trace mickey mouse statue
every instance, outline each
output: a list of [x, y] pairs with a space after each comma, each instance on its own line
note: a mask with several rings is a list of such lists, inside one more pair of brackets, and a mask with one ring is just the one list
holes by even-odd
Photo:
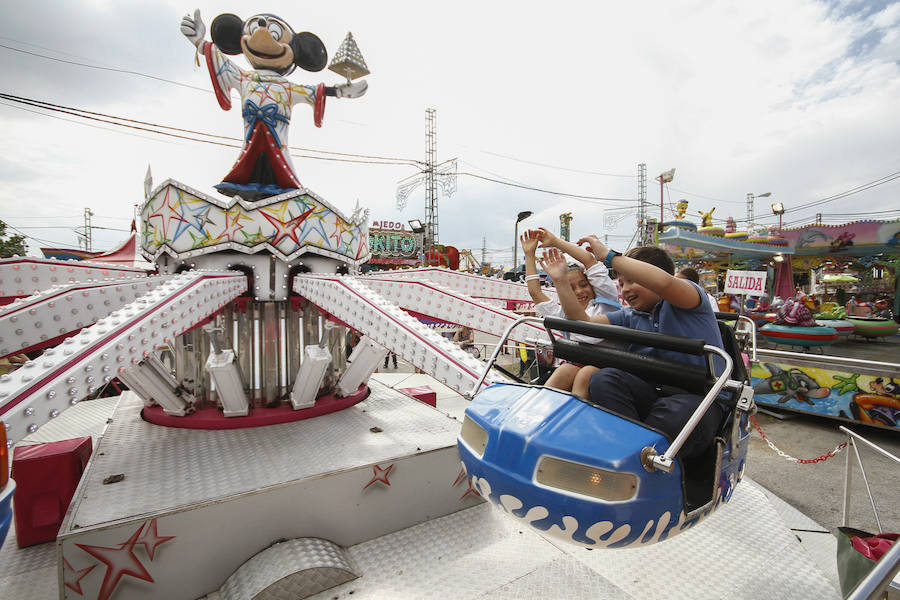
[[[244, 20], [234, 14], [223, 14], [216, 17], [210, 27], [211, 42], [204, 41], [206, 29], [198, 8], [193, 15], [184, 15], [180, 30], [205, 58], [217, 99], [223, 111], [231, 108], [230, 89], [236, 89], [241, 97], [245, 136], [240, 155], [233, 167], [216, 189], [228, 196], [237, 195], [247, 200], [255, 200], [302, 187], [296, 176], [288, 150], [288, 130], [292, 106], [304, 102], [314, 107], [314, 121], [320, 127], [326, 95], [341, 98], [358, 98], [367, 92], [367, 81], [349, 82], [328, 88], [323, 84], [314, 87], [292, 83], [284, 77], [297, 67], [314, 72], [322, 70], [327, 64], [327, 49], [317, 36], [309, 32], [295, 33], [289, 24], [277, 16], [268, 13], [258, 14]], [[243, 54], [254, 70], [245, 72], [224, 55]]]

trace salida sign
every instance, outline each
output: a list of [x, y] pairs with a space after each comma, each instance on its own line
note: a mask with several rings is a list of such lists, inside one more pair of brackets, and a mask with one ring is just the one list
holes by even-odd
[[726, 276], [726, 280], [724, 288], [724, 293], [740, 295], [760, 296], [766, 294], [766, 287], [767, 271], [746, 271], [728, 270]]

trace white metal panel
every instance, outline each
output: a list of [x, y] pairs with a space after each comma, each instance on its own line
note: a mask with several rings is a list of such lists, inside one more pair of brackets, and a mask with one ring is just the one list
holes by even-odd
[[[528, 292], [526, 284], [522, 283], [487, 277], [440, 268], [428, 267], [428, 268], [396, 270], [368, 274], [366, 278], [429, 280], [445, 287], [459, 291], [476, 298], [493, 300], [512, 301], [526, 305], [533, 302]], [[555, 299], [556, 293], [554, 288], [541, 288], [548, 297]]]
[[296, 410], [313, 406], [332, 360], [331, 352], [326, 348], [316, 345], [307, 345], [304, 350], [304, 357], [297, 374], [291, 395], [292, 406]]
[[[304, 274], [295, 277], [293, 285], [297, 292], [341, 321], [370, 337], [379, 344], [395, 352], [399, 357], [432, 376], [437, 380], [460, 393], [471, 391], [484, 369], [484, 363], [463, 351], [457, 346], [425, 326], [388, 300], [371, 289], [362, 281], [356, 277], [317, 274]], [[492, 371], [486, 379], [486, 384], [507, 379]]]
[[217, 353], [211, 353], [205, 366], [215, 384], [219, 399], [222, 404], [223, 412], [226, 417], [245, 416], [249, 413], [249, 403], [244, 390], [244, 386], [235, 356], [234, 350], [227, 349]]
[[165, 277], [142, 277], [92, 283], [72, 283], [55, 285], [31, 296], [23, 298], [0, 308], [0, 356], [16, 352], [92, 324], [155, 288], [168, 278]]
[[357, 391], [362, 384], [368, 380], [385, 357], [388, 351], [367, 336], [363, 336], [349, 357], [347, 367], [337, 383], [337, 394], [342, 397], [348, 396]]
[[28, 362], [11, 374], [0, 375], [0, 419], [6, 422], [8, 441], [14, 443], [93, 392], [129, 365], [137, 364], [158, 346], [166, 343], [219, 309], [247, 288], [244, 274], [223, 273], [186, 272], [170, 279], [144, 296], [70, 338], [58, 347], [48, 349], [37, 359]]
[[0, 258], [0, 297], [20, 297], [38, 293], [55, 285], [76, 282], [127, 279], [141, 276], [146, 273], [143, 269], [81, 261], [26, 257]]
[[[359, 279], [384, 297], [406, 310], [438, 318], [497, 336], [502, 335], [506, 328], [521, 316], [512, 311], [492, 306], [483, 301], [456, 290], [451, 289], [429, 280], [417, 280], [365, 277]], [[525, 323], [514, 329], [508, 339], [520, 342], [533, 341], [537, 339], [549, 342], [549, 338], [544, 328], [537, 324]]]

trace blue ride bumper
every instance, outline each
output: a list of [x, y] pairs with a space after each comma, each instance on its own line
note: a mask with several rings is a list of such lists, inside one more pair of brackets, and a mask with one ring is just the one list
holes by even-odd
[[10, 528], [13, 516], [12, 505], [12, 499], [16, 487], [15, 480], [9, 479], [6, 486], [0, 492], [0, 546], [1, 548]]
[[681, 469], [677, 462], [673, 473], [649, 472], [641, 464], [641, 451], [650, 446], [662, 455], [670, 443], [659, 433], [581, 401], [569, 394], [546, 388], [509, 384], [495, 384], [480, 392], [467, 408], [458, 443], [461, 458], [475, 489], [495, 505], [544, 534], [589, 547], [621, 547], [642, 545], [660, 541], [694, 523], [685, 521]]

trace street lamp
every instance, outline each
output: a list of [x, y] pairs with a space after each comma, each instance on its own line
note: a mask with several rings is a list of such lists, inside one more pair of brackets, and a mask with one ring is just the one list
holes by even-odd
[[424, 246], [424, 239], [425, 225], [418, 219], [410, 219], [408, 222], [415, 236], [418, 248], [417, 253], [417, 258], [420, 266], [425, 266], [425, 259], [423, 244]]
[[754, 224], [755, 198], [766, 198], [771, 196], [771, 192], [767, 192], [759, 194], [747, 193], [747, 228], [748, 232], [752, 232]]
[[662, 173], [656, 178], [660, 183], [660, 218], [657, 227], [657, 231], [662, 232], [664, 218], [663, 214], [664, 204], [664, 184], [670, 182], [674, 179], [675, 167]]
[[517, 253], [518, 231], [518, 223], [531, 216], [534, 213], [531, 211], [523, 211], [518, 213], [517, 219], [515, 225], [514, 241], [513, 258], [513, 272], [517, 272]]
[[774, 214], [778, 215], [779, 220], [778, 225], [778, 233], [781, 234], [782, 228], [782, 215], [784, 214], [785, 210], [783, 203], [779, 202], [771, 204], [771, 208]]

